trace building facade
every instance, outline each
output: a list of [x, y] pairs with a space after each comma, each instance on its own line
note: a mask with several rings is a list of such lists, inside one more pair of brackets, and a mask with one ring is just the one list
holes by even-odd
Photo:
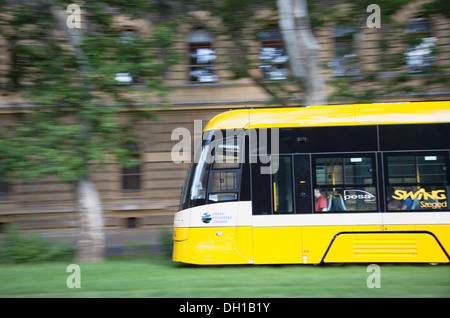
[[[140, 142], [133, 146], [139, 150], [141, 165], [127, 169], [112, 161], [94, 173], [94, 180], [100, 193], [107, 228], [144, 228], [172, 224], [173, 214], [178, 210], [181, 189], [190, 162], [176, 163], [172, 160], [171, 151], [179, 141], [171, 134], [178, 128], [184, 128], [191, 132], [191, 145], [194, 145], [195, 122], [204, 125], [217, 114], [230, 109], [271, 107], [280, 105], [270, 104], [271, 96], [250, 78], [230, 79], [230, 74], [223, 60], [231, 41], [226, 36], [206, 27], [199, 28], [195, 25], [183, 25], [177, 38], [176, 48], [182, 55], [180, 63], [172, 67], [167, 79], [167, 85], [171, 87], [169, 98], [171, 105], [168, 109], [159, 111], [160, 120], [142, 122], [131, 129]], [[326, 83], [326, 91], [330, 104], [354, 103], [369, 96], [376, 102], [389, 102], [435, 100], [449, 100], [450, 88], [448, 83], [450, 59], [450, 20], [439, 14], [422, 16], [421, 5], [424, 1], [412, 1], [392, 16], [392, 23], [378, 28], [351, 25], [347, 23], [329, 22], [313, 30], [320, 47], [319, 61], [322, 70], [320, 75]], [[61, 182], [54, 176], [34, 181], [3, 182], [0, 175], [0, 224], [13, 223], [26, 230], [47, 229], [73, 229], [78, 227], [77, 205], [72, 186]], [[253, 71], [260, 80], [265, 82], [288, 81], [289, 59], [284, 47], [280, 31], [273, 24], [259, 32], [256, 40], [248, 44], [259, 59], [259, 65]], [[19, 96], [19, 90], [5, 77], [0, 84], [0, 126], [13, 121], [15, 114], [34, 108], [33, 104]], [[0, 34], [0, 71], [3, 75], [16, 67], [13, 50]], [[119, 17], [117, 22], [122, 24], [125, 36], [144, 33], [151, 29], [147, 22]], [[400, 57], [403, 61], [400, 70], [409, 77], [407, 85], [397, 80], [398, 69], [379, 68], [388, 64], [386, 57]], [[128, 73], [117, 73], [116, 80], [127, 85], [140, 86], [139, 79]], [[204, 26], [214, 25], [214, 19], [204, 12], [191, 13], [204, 21]], [[261, 15], [276, 24], [276, 12], [262, 10]], [[375, 77], [380, 88], [379, 92], [373, 89], [373, 83], [366, 81]], [[384, 83], [396, 83], [401, 89], [394, 90], [390, 87], [382, 87]], [[301, 107], [301, 99], [291, 99], [288, 104]], [[335, 4], [337, 10], [346, 10], [346, 3]], [[437, 67], [435, 72], [422, 72], [431, 66]], [[415, 43], [403, 40], [408, 37], [414, 37]], [[401, 29], [392, 26], [403, 24]]]

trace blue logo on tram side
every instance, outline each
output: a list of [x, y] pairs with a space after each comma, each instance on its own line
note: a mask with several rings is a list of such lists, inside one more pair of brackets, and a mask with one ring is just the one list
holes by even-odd
[[203, 223], [210, 223], [212, 218], [211, 219], [211, 215], [205, 212], [202, 216], [202, 219]]

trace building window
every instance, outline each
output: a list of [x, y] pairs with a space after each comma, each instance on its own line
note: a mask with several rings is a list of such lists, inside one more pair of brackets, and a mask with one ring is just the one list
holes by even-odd
[[374, 175], [374, 156], [365, 154], [353, 154], [355, 155], [337, 156], [317, 156], [314, 160], [314, 191], [316, 203], [315, 208], [315, 212], [334, 212], [349, 211], [353, 212], [366, 211], [377, 211], [377, 202], [376, 183]]
[[387, 167], [387, 203], [388, 211], [419, 210], [437, 211], [444, 210], [448, 210], [449, 180], [448, 173], [449, 169], [448, 154], [437, 152], [430, 152], [428, 153], [411, 153], [391, 154], [387, 155], [386, 163]]
[[409, 36], [410, 46], [404, 53], [405, 59], [410, 72], [420, 72], [425, 68], [432, 65], [435, 58], [434, 50], [437, 43], [437, 37], [432, 37], [431, 32], [430, 24], [427, 18], [415, 18], [410, 20], [409, 25], [406, 32]]
[[218, 76], [214, 74], [216, 69], [212, 62], [217, 58], [216, 52], [213, 48], [212, 43], [212, 37], [209, 31], [202, 29], [195, 29], [190, 35], [188, 40], [189, 44], [189, 57], [190, 63], [189, 67], [190, 71], [190, 81], [196, 83], [203, 83], [214, 82], [218, 80]]
[[22, 79], [25, 77], [26, 69], [27, 65], [29, 65], [29, 57], [33, 52], [33, 50], [42, 46], [42, 44], [36, 41], [30, 44], [23, 44], [21, 41], [13, 39], [8, 40], [9, 50], [9, 65], [7, 77], [8, 77], [8, 81], [6, 84], [6, 88], [11, 89], [18, 89], [23, 87]]
[[139, 36], [133, 29], [127, 29], [120, 32], [119, 36], [117, 40], [118, 46], [119, 51], [120, 49], [120, 59], [116, 66], [119, 71], [115, 75], [115, 79], [118, 84], [137, 84], [141, 82], [140, 74], [140, 70], [137, 62], [139, 61], [139, 48], [135, 46], [139, 40]]
[[10, 40], [10, 64], [8, 77], [9, 79], [8, 85], [7, 83], [8, 88], [19, 88], [20, 71], [19, 54], [19, 46], [16, 45], [16, 40]]
[[259, 58], [262, 63], [259, 67], [263, 73], [263, 78], [269, 80], [278, 80], [287, 79], [288, 75], [288, 67], [287, 65], [289, 57], [287, 56], [284, 48], [280, 31], [277, 29], [272, 29], [259, 32], [258, 35], [259, 41], [261, 42], [261, 46], [259, 54]]
[[[4, 173], [0, 172], [0, 196], [10, 195], [10, 183], [5, 181], [4, 180]], [[1, 157], [0, 159], [1, 161]]]
[[140, 189], [140, 166], [135, 166], [133, 167], [123, 168], [122, 173], [122, 189], [125, 191], [139, 191]]
[[[122, 191], [141, 191], [141, 168], [139, 164], [128, 167], [122, 167]], [[127, 147], [134, 153], [133, 158], [138, 159], [140, 158], [139, 154], [139, 150], [138, 146], [134, 143], [127, 143]]]
[[358, 74], [358, 69], [357, 56], [355, 48], [355, 39], [357, 28], [350, 26], [337, 26], [334, 30], [335, 56], [335, 60], [331, 63], [334, 68], [334, 76], [353, 76]]
[[10, 186], [9, 182], [0, 181], [0, 196], [9, 195], [10, 193]]

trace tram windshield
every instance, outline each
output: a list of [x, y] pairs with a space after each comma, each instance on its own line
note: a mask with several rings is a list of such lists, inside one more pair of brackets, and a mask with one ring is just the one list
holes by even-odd
[[[189, 170], [182, 193], [180, 205], [180, 209], [185, 209], [190, 207], [197, 206], [220, 201], [233, 200], [237, 200], [238, 196], [238, 175], [237, 171], [240, 167], [242, 151], [242, 138], [235, 136], [228, 138], [216, 138], [213, 133], [208, 136], [204, 136], [205, 139], [201, 145], [201, 149], [197, 151], [192, 165]], [[211, 169], [215, 172], [210, 173]]]

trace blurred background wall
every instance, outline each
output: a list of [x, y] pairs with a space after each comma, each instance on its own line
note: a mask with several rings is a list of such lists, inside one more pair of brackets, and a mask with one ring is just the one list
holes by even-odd
[[[237, 44], [220, 27], [220, 19], [206, 11], [195, 11], [194, 6], [190, 13], [197, 18], [178, 27], [175, 48], [180, 54], [180, 61], [171, 67], [164, 84], [171, 88], [168, 97], [169, 107], [158, 110], [159, 120], [146, 120], [130, 128], [138, 141], [134, 146], [138, 151], [141, 165], [125, 168], [111, 159], [103, 168], [96, 168], [93, 178], [100, 192], [106, 229], [117, 230], [154, 229], [161, 226], [170, 226], [178, 208], [180, 193], [189, 164], [185, 163], [177, 164], [172, 161], [170, 152], [178, 140], [171, 140], [171, 132], [178, 127], [188, 128], [194, 135], [194, 120], [202, 120], [203, 126], [214, 116], [229, 109], [275, 107], [283, 106], [273, 102], [273, 96], [253, 79], [269, 83], [282, 83], [289, 85], [290, 63], [279, 28], [278, 13], [272, 8], [261, 6], [259, 24], [245, 26], [255, 36], [245, 42], [257, 61], [251, 70], [252, 78], [246, 77], [236, 78], [228, 67], [229, 49]], [[319, 76], [325, 81], [327, 104], [340, 104], [362, 102], [384, 102], [450, 100], [448, 79], [450, 59], [450, 19], [442, 14], [424, 14], [421, 4], [425, 1], [405, 1], [401, 8], [391, 13], [389, 22], [383, 23], [381, 28], [368, 28], [364, 21], [371, 13], [362, 12], [357, 24], [348, 19], [353, 1], [318, 1], [318, 7], [311, 8], [311, 17], [334, 13], [334, 17], [311, 26], [320, 48], [318, 58], [321, 68]], [[62, 182], [52, 175], [33, 181], [5, 181], [0, 178], [0, 225], [13, 224], [24, 230], [75, 230], [79, 227], [76, 198], [71, 184]], [[20, 94], [21, 86], [10, 77], [2, 76], [0, 80], [0, 127], [6, 128], [15, 120], [15, 116], [37, 106]], [[13, 72], [23, 63], [4, 34], [0, 33], [0, 69], [3, 75]], [[124, 36], [143, 35], [153, 30], [150, 22], [117, 12], [117, 23], [123, 27]], [[138, 91], [144, 84], [131, 74], [125, 72], [116, 74], [117, 81]], [[394, 69], [386, 62], [388, 57], [401, 57], [403, 80], [398, 79]], [[302, 106], [302, 92], [284, 101], [291, 106]], [[376, 75], [379, 80], [375, 86], [368, 76], [371, 71], [377, 71]], [[402, 88], [389, 90], [382, 85], [390, 81], [392, 87]], [[405, 37], [414, 37], [415, 42], [404, 41]], [[380, 91], [373, 89], [378, 84]]]

